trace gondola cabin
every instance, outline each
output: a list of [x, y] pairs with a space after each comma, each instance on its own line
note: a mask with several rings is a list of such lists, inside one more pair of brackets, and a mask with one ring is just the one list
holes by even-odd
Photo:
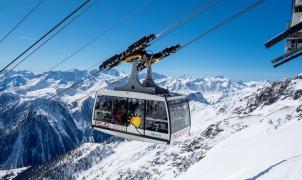
[[[297, 49], [302, 47], [302, 30], [300, 30], [290, 35], [287, 40], [286, 47], [287, 52], [293, 51]], [[292, 19], [290, 23], [290, 27], [292, 27], [300, 23], [301, 23], [302, 15], [302, 1], [298, 0], [294, 0], [292, 6]]]
[[111, 135], [117, 136], [140, 141], [169, 144], [174, 140], [183, 135], [189, 133], [190, 129], [190, 114], [188, 102], [186, 96], [178, 94], [171, 93], [164, 95], [154, 95], [136, 92], [122, 91], [100, 91], [96, 93], [93, 115], [92, 124], [95, 129]]
[[[180, 45], [172, 46], [152, 55], [145, 50], [156, 37], [154, 34], [144, 37], [131, 45], [124, 51], [113, 56], [102, 63], [99, 67], [100, 71], [107, 70], [117, 66], [122, 62], [132, 63], [132, 70], [131, 75], [127, 83], [120, 87], [115, 87], [114, 90], [100, 91], [96, 92], [92, 118], [92, 125], [94, 129], [108, 134], [125, 138], [130, 139], [148, 142], [169, 144], [176, 139], [181, 136], [189, 133], [191, 125], [190, 112], [188, 101], [185, 95], [169, 92], [169, 90], [158, 86], [153, 82], [151, 65], [172, 54], [180, 49]], [[146, 79], [141, 83], [138, 78], [138, 73], [147, 68]]]
[[302, 1], [300, 0], [292, 0], [292, 17], [287, 29], [281, 33], [271, 39], [265, 43], [265, 47], [267, 48], [271, 48], [273, 46], [286, 39], [286, 43], [285, 50], [286, 48], [286, 53], [278, 57], [273, 59], [271, 62], [273, 63], [273, 67], [278, 67], [301, 56], [302, 54]]

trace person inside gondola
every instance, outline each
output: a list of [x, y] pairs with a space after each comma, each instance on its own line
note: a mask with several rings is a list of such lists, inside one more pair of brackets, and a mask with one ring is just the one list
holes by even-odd
[[116, 119], [119, 124], [124, 124], [124, 119], [123, 121], [124, 117], [124, 113], [122, 109], [124, 109], [122, 107], [118, 107], [117, 110], [116, 115]]
[[100, 109], [100, 107], [101, 107], [99, 102], [97, 102], [95, 108], [96, 109]]
[[102, 118], [101, 112], [96, 112], [95, 120], [96, 119], [97, 120], [101, 120]]
[[124, 125], [126, 122], [126, 113], [125, 115], [126, 110], [125, 105], [126, 101], [125, 100], [121, 100], [121, 101], [116, 100], [115, 103], [112, 115], [112, 123], [117, 124]]
[[106, 111], [111, 111], [112, 106], [111, 102], [105, 102], [103, 105], [102, 109]]
[[113, 118], [112, 118], [115, 124], [123, 124], [123, 119], [124, 113], [121, 106], [120, 105], [116, 107], [115, 106], [113, 114]]

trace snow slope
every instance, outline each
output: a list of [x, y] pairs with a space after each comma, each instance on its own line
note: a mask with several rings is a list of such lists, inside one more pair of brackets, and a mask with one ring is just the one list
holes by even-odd
[[23, 168], [16, 169], [4, 170], [0, 170], [0, 179], [4, 179], [4, 180], [8, 179], [12, 179], [16, 177], [18, 174], [27, 169], [27, 167], [23, 167]]
[[[31, 168], [21, 173], [18, 177], [20, 179], [29, 177], [36, 178], [42, 177], [48, 179], [55, 179], [59, 178], [70, 179], [142, 179], [163, 179], [177, 176], [184, 172], [193, 164], [203, 159], [204, 153], [218, 142], [236, 131], [244, 127], [241, 121], [231, 125], [226, 121], [219, 119], [216, 121], [206, 122], [202, 119], [195, 118], [193, 123], [200, 126], [192, 128], [192, 135], [184, 137], [170, 146], [133, 141], [126, 141], [98, 144], [85, 144], [70, 153], [73, 154], [84, 153], [97, 148], [102, 149], [99, 151], [108, 155], [105, 157], [89, 153], [85, 156], [76, 156], [80, 158], [75, 160], [73, 155], [68, 154], [52, 162]], [[203, 105], [198, 102], [191, 102], [200, 108], [208, 105]], [[58, 169], [60, 173], [58, 174]]]
[[284, 79], [273, 83], [260, 90], [252, 96], [248, 98], [246, 105], [239, 108], [235, 108], [235, 111], [242, 115], [250, 117], [249, 122], [252, 122], [245, 128], [232, 135], [219, 143], [206, 153], [205, 158], [191, 167], [190, 169], [176, 179], [197, 179], [226, 180], [249, 179], [275, 179], [273, 180], [293, 179], [297, 180], [302, 178], [302, 145], [301, 140], [302, 132], [301, 109], [302, 102], [300, 93], [301, 91], [302, 79], [300, 75], [292, 79]]
[[[204, 81], [187, 77], [175, 78], [161, 76], [157, 81], [163, 86], [176, 91], [187, 93], [191, 97], [190, 106], [192, 118], [192, 127], [190, 135], [184, 136], [171, 145], [161, 145], [113, 138], [107, 139], [101, 143], [85, 143], [63, 155], [45, 163], [30, 167], [17, 175], [16, 179], [131, 179], [226, 179], [236, 180], [241, 179], [301, 179], [302, 149], [301, 137], [302, 133], [302, 76], [282, 80], [271, 83], [263, 82], [233, 82], [221, 77], [207, 77]], [[213, 87], [206, 90], [202, 87]], [[204, 83], [210, 80], [214, 82]]]
[[[52, 179], [62, 178], [67, 179], [193, 179], [279, 179], [299, 179], [301, 175], [301, 162], [302, 145], [301, 141], [302, 127], [302, 107], [301, 90], [302, 78], [300, 76], [290, 79], [285, 79], [269, 84], [265, 83], [261, 85], [251, 86], [239, 89], [226, 96], [215, 103], [204, 103], [193, 99], [190, 103], [192, 118], [192, 129], [190, 135], [183, 137], [176, 142], [169, 146], [133, 141], [117, 141], [100, 144], [84, 144], [70, 153], [72, 154], [82, 153], [76, 160], [74, 155], [67, 154], [56, 160], [49, 163], [27, 169], [16, 177], [21, 179], [25, 177]], [[98, 155], [96, 152], [107, 155]], [[85, 153], [92, 151], [96, 153]]]
[[203, 160], [196, 164], [180, 177], [178, 179], [198, 179], [225, 180], [248, 179], [281, 179], [302, 179], [302, 145], [301, 141], [302, 133], [302, 121], [293, 120], [293, 122], [289, 122], [277, 129], [271, 127], [273, 125], [266, 121], [259, 122], [252, 126], [233, 135], [220, 143], [207, 153], [205, 158]]
[[[0, 147], [0, 169], [7, 169], [35, 165], [40, 163], [49, 161], [75, 148], [79, 145], [85, 142], [101, 142], [110, 136], [92, 130], [90, 123], [91, 119], [93, 98], [88, 98], [79, 103], [67, 104], [78, 98], [77, 96], [85, 94], [93, 88], [98, 86], [97, 77], [92, 78], [88, 81], [76, 91], [74, 90], [63, 96], [55, 99], [50, 98], [55, 92], [59, 92], [93, 72], [73, 70], [64, 72], [51, 72], [39, 74], [35, 74], [27, 71], [12, 72], [1, 81], [2, 89], [0, 93]], [[100, 85], [106, 84], [121, 75], [120, 72], [112, 70], [105, 74], [100, 75]]]
[[[127, 74], [114, 69], [90, 78], [82, 84], [77, 89], [73, 89], [56, 97], [55, 99], [50, 99], [53, 95], [61, 92], [72, 85], [96, 72], [96, 70], [88, 71], [70, 70], [72, 71], [54, 71], [37, 74], [27, 71], [23, 71], [11, 72], [1, 80], [0, 87], [2, 90], [0, 93], [0, 145], [5, 148], [0, 149], [0, 168], [4, 169], [35, 165], [40, 163], [49, 161], [75, 148], [85, 142], [101, 142], [108, 137], [103, 134], [92, 130], [90, 124], [93, 96], [78, 102], [74, 101], [102, 87], [108, 86], [109, 90], [118, 85], [125, 83], [126, 78], [117, 82], [119, 83], [113, 83]], [[166, 87], [174, 91], [186, 93], [191, 101], [195, 101], [204, 104], [213, 103], [214, 94], [217, 93], [216, 99], [231, 96], [231, 94], [236, 93], [236, 89], [252, 91], [257, 88], [254, 84], [239, 82], [220, 77], [191, 78], [189, 77], [168, 77], [154, 73], [154, 77], [161, 86]], [[207, 99], [203, 94], [212, 93], [211, 98]], [[145, 75], [141, 74], [141, 78]], [[262, 83], [255, 83], [259, 85]]]

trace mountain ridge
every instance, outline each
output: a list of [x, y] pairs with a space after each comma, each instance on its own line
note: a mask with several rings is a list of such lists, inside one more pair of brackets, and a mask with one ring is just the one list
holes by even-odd
[[[74, 83], [73, 80], [83, 78], [87, 76], [89, 72], [85, 72], [72, 70], [80, 75], [70, 75], [70, 71], [68, 77], [61, 77], [66, 72], [53, 72], [34, 75], [26, 71], [24, 77], [17, 72], [8, 77], [6, 89], [15, 86], [15, 90], [8, 89], [0, 94], [0, 109], [7, 108], [7, 104], [12, 104], [5, 112], [0, 114], [0, 121], [3, 125], [0, 129], [0, 144], [11, 139], [11, 144], [15, 144], [13, 139], [20, 138], [18, 135], [6, 136], [4, 132], [13, 127], [12, 123], [19, 124], [23, 112], [21, 112], [22, 107], [27, 107], [28, 114], [25, 125], [34, 121], [44, 120], [37, 124], [38, 130], [31, 127], [34, 130], [35, 136], [31, 136], [17, 128], [15, 128], [18, 133], [25, 133], [21, 136], [34, 138], [40, 133], [37, 133], [39, 128], [46, 127], [51, 131], [50, 135], [47, 139], [52, 139], [57, 136], [60, 139], [68, 139], [67, 143], [58, 143], [60, 153], [51, 153], [50, 159], [43, 155], [35, 162], [27, 162], [21, 158], [15, 162], [7, 161], [7, 157], [14, 155], [5, 152], [2, 156], [1, 168], [12, 168], [28, 166], [33, 166], [24, 172], [32, 172], [33, 168], [39, 168], [39, 164], [56, 161], [57, 157], [65, 157], [65, 152], [81, 151], [82, 143], [90, 143], [107, 141], [110, 137], [96, 132], [91, 129], [90, 124], [91, 113], [93, 98], [89, 97], [81, 102], [69, 103], [85, 94], [102, 86], [109, 85], [108, 89], [113, 88], [112, 83], [116, 80], [125, 75], [125, 73], [116, 70], [108, 74], [102, 74], [85, 82], [80, 88], [53, 100], [49, 101], [49, 97], [60, 90], [68, 87]], [[190, 106], [192, 114], [192, 119], [196, 122], [201, 116], [205, 118], [201, 120], [206, 124], [192, 128], [193, 132], [201, 132], [202, 137], [195, 135], [187, 140], [185, 144], [181, 141], [177, 144], [184, 147], [191, 147], [192, 154], [182, 160], [186, 162], [190, 156], [199, 152], [194, 152], [194, 147], [203, 142], [209, 142], [204, 151], [208, 151], [220, 140], [210, 139], [212, 135], [225, 139], [230, 131], [234, 133], [246, 127], [245, 123], [232, 123], [231, 127], [229, 122], [224, 120], [235, 116], [239, 118], [241, 114], [234, 110], [239, 107], [245, 107], [247, 100], [264, 88], [272, 84], [266, 81], [258, 82], [247, 82], [230, 80], [224, 77], [206, 77], [202, 78], [182, 77], [169, 77], [162, 75], [157, 75], [156, 82], [161, 86], [182, 93], [187, 94], [190, 101]], [[181, 165], [187, 167], [182, 170], [175, 170], [175, 176], [178, 176], [186, 171], [193, 164]], [[44, 143], [42, 138], [36, 140], [39, 145], [35, 146], [29, 146], [25, 149], [42, 149], [38, 146]], [[122, 178], [134, 178], [127, 171], [123, 171], [127, 176], [119, 176]], [[25, 80], [18, 83], [11, 83], [20, 79], [14, 79], [14, 76]], [[69, 175], [67, 171], [66, 177], [81, 177], [80, 173], [75, 176]], [[166, 148], [160, 146], [154, 145], [157, 148], [163, 148], [162, 153]], [[20, 157], [32, 157], [21, 153]], [[129, 143], [126, 141], [118, 141], [122, 144]], [[68, 127], [65, 126], [63, 122], [69, 122]], [[106, 174], [110, 177], [117, 177], [112, 174]], [[197, 155], [195, 163], [200, 161]], [[79, 164], [75, 164], [75, 167], [80, 169]], [[19, 84], [26, 81], [26, 83], [20, 86]], [[220, 134], [225, 134], [221, 137], [216, 135]], [[25, 141], [21, 144], [30, 144]], [[126, 83], [124, 80], [118, 84]], [[38, 153], [48, 152], [43, 150]], [[6, 122], [9, 118], [11, 123]], [[212, 119], [218, 119], [213, 122]], [[179, 152], [178, 148], [174, 149]]]

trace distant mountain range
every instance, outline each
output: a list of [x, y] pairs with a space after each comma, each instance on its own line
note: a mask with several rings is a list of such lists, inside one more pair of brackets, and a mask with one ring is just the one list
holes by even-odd
[[[91, 179], [107, 178], [112, 179], [164, 179], [192, 177], [199, 171], [190, 167], [201, 167], [200, 171], [207, 171], [203, 167], [203, 161], [207, 162], [208, 155], [212, 160], [209, 167], [220, 163], [224, 164], [230, 160], [219, 162], [219, 159], [215, 159], [215, 154], [221, 158], [219, 152], [225, 148], [221, 143], [233, 144], [238, 141], [231, 150], [238, 153], [238, 157], [241, 157], [239, 144], [247, 141], [233, 139], [239, 133], [244, 138], [253, 137], [255, 141], [260, 142], [265, 140], [261, 135], [271, 137], [275, 132], [279, 138], [287, 138], [282, 136], [283, 129], [285, 129], [288, 137], [294, 137], [297, 142], [297, 132], [292, 128], [301, 126], [301, 117], [302, 76], [282, 80], [271, 83], [266, 81], [258, 82], [247, 82], [231, 80], [224, 77], [205, 77], [201, 78], [183, 77], [168, 77], [158, 74], [154, 74], [157, 83], [161, 86], [173, 91], [187, 94], [190, 100], [190, 106], [192, 117], [192, 128], [190, 136], [184, 137], [170, 146], [152, 144], [133, 141], [126, 141], [93, 131], [90, 124], [93, 96], [78, 102], [73, 101], [101, 87], [108, 85], [109, 89], [120, 84], [125, 83], [125, 79], [117, 83], [111, 84], [127, 74], [117, 70], [112, 70], [89, 79], [78, 88], [54, 99], [50, 99], [50, 97], [96, 71], [84, 71], [75, 70], [64, 72], [59, 71], [37, 74], [27, 71], [12, 72], [1, 81], [0, 108], [0, 148], [0, 164], [2, 169], [16, 168], [30, 166], [27, 170], [23, 170], [17, 177], [22, 179], [27, 177], [53, 179], [80, 179], [84, 178]], [[272, 152], [272, 156], [266, 161], [237, 176], [241, 179], [250, 177], [265, 167], [278, 160], [276, 153]], [[233, 172], [221, 170], [221, 174], [209, 171], [205, 174], [204, 179], [219, 179]], [[254, 147], [246, 146], [255, 150], [254, 158], [263, 157], [258, 154], [258, 143], [254, 143]], [[287, 156], [286, 147], [281, 147], [279, 156]], [[15, 171], [8, 171], [4, 177], [13, 177]], [[275, 148], [280, 147], [272, 141], [271, 146]], [[292, 154], [302, 149], [300, 144]], [[274, 139], [267, 139], [268, 143]], [[285, 146], [292, 146], [291, 142]], [[186, 173], [191, 171], [192, 176]], [[238, 168], [236, 164], [231, 167]], [[240, 159], [234, 157], [238, 162]], [[259, 148], [263, 148], [261, 143]]]
[[[108, 88], [112, 88], [118, 84], [124, 84], [125, 80], [119, 82], [113, 85], [110, 84], [127, 74], [114, 69], [95, 77], [91, 77], [77, 88], [54, 99], [50, 99], [53, 95], [62, 91], [75, 83], [96, 72], [95, 70], [89, 72], [77, 70], [67, 71], [55, 71], [38, 74], [28, 71], [19, 71], [9, 73], [5, 78], [1, 80], [0, 89], [2, 89], [0, 97], [0, 143], [1, 147], [5, 147], [0, 150], [0, 166], [3, 168], [11, 168], [34, 165], [35, 164], [48, 161], [74, 148], [84, 142], [99, 142], [105, 140], [108, 136], [93, 131], [90, 126], [91, 113], [93, 98], [88, 98], [81, 102], [71, 103], [75, 100], [101, 87], [109, 85]], [[172, 91], [184, 93], [189, 95], [190, 100], [196, 100], [203, 103], [215, 103], [220, 99], [232, 93], [250, 86], [243, 82], [239, 82], [220, 77], [208, 77], [197, 79], [186, 77], [173, 78], [154, 73], [154, 77], [160, 86], [167, 87]], [[143, 73], [140, 77], [144, 77]]]

